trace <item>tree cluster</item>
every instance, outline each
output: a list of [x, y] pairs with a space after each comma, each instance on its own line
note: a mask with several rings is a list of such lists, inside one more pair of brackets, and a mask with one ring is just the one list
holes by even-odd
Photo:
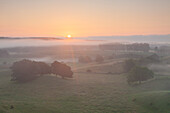
[[39, 62], [28, 60], [23, 60], [13, 63], [12, 67], [11, 68], [12, 72], [13, 72], [11, 76], [12, 76], [12, 79], [10, 80], [15, 81], [24, 82], [32, 80], [36, 78], [45, 74], [53, 74], [61, 76], [63, 78], [65, 77], [72, 78], [73, 72], [72, 72], [70, 67], [63, 63], [58, 62], [56, 61], [51, 64], [51, 66], [50, 66], [47, 64], [43, 62]]

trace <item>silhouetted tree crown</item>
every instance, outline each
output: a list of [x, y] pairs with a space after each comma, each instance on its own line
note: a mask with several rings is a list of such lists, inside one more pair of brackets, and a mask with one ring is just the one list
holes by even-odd
[[72, 76], [73, 74], [72, 70], [70, 69], [72, 68], [67, 65], [63, 63], [57, 62], [59, 61], [54, 61], [51, 65], [51, 69], [52, 73], [60, 76], [63, 78], [68, 77], [66, 78], [70, 78], [74, 77]]

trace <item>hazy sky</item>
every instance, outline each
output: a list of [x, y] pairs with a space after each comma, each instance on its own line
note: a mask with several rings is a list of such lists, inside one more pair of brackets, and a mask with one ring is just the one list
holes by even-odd
[[170, 34], [170, 0], [0, 0], [0, 36], [65, 36], [69, 34], [76, 37], [81, 36], [99, 36], [122, 35], [137, 35], [160, 34]]

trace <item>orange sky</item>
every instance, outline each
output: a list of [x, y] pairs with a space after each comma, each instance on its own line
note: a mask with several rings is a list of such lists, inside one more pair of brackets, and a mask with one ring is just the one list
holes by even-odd
[[66, 36], [69, 34], [74, 37], [97, 36], [125, 35], [138, 35], [161, 34], [170, 34], [170, 0], [0, 0], [0, 15], [1, 13], [0, 22], [0, 36], [62, 36]]

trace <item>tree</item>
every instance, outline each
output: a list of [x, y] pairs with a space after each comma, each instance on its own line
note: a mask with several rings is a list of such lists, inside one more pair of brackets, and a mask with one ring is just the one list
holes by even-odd
[[72, 78], [73, 76], [72, 77], [73, 73], [70, 67], [67, 65], [63, 63], [57, 62], [59, 61], [54, 61], [51, 65], [51, 69], [52, 73], [60, 76], [63, 78], [67, 77], [68, 78]]
[[15, 62], [12, 66], [11, 68], [13, 73], [11, 76], [12, 76], [12, 79], [10, 80], [15, 81], [24, 82], [32, 80], [36, 78], [38, 76], [36, 76], [39, 72], [37, 71], [37, 67], [34, 62], [33, 62], [29, 60], [23, 60], [21, 61]]
[[99, 63], [103, 62], [104, 60], [103, 56], [99, 55], [97, 55], [95, 61]]
[[150, 70], [148, 68], [144, 67], [135, 66], [128, 74], [127, 79], [128, 83], [131, 84], [129, 83], [139, 82], [140, 85], [142, 80], [143, 81], [150, 79], [154, 77], [154, 73]]

